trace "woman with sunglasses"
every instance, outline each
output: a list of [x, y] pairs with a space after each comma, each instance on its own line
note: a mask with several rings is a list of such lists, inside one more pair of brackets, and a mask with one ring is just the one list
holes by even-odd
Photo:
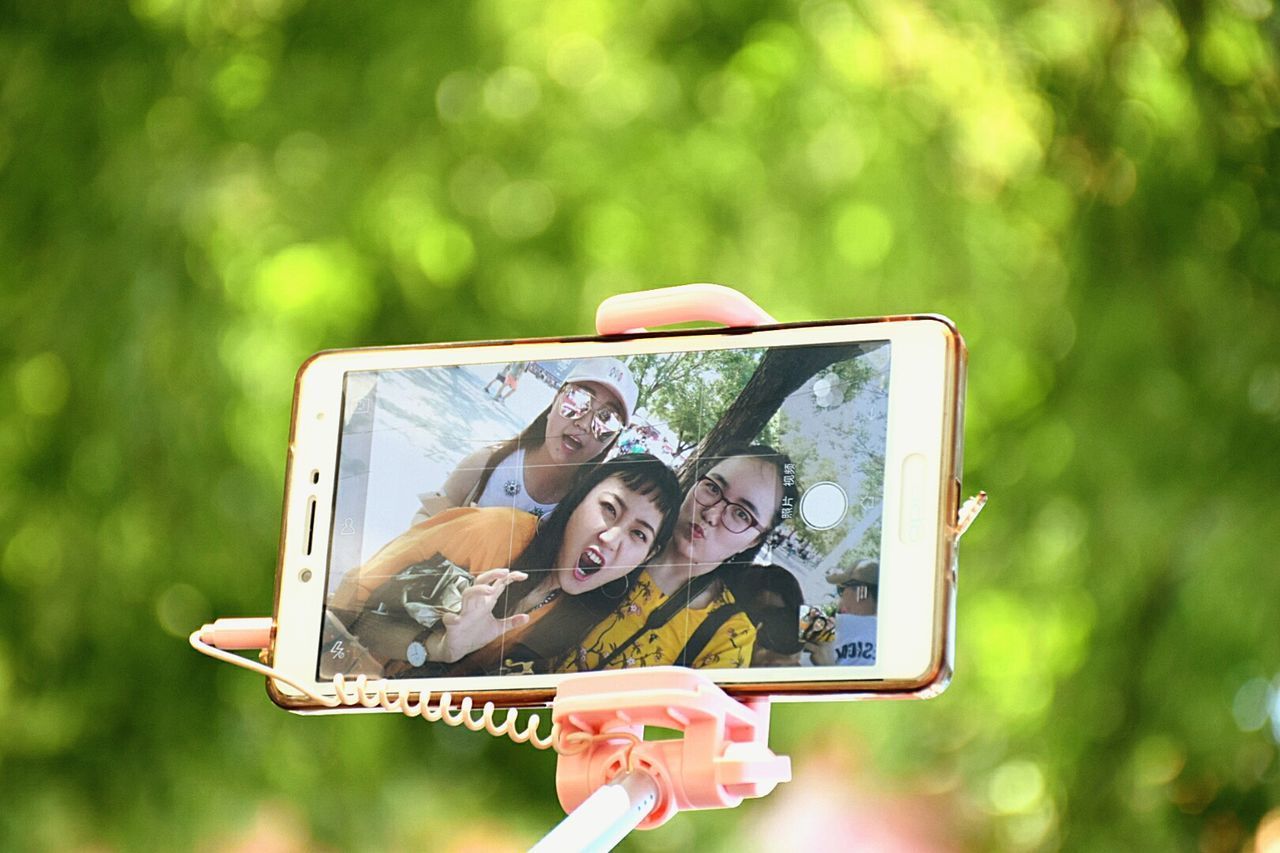
[[601, 463], [631, 418], [639, 392], [627, 365], [615, 358], [589, 358], [578, 363], [557, 392], [551, 404], [517, 436], [498, 445], [485, 447], [465, 457], [448, 477], [441, 492], [420, 495], [422, 505], [412, 522], [418, 523], [447, 508], [468, 506], [516, 508], [540, 517], [547, 514], [565, 497], [582, 467]]
[[[383, 673], [400, 677], [530, 670], [533, 664], [561, 655], [614, 606], [626, 590], [626, 576], [657, 552], [672, 535], [681, 493], [674, 472], [650, 454], [627, 454], [600, 464], [578, 479], [564, 500], [541, 522], [532, 514], [509, 508], [454, 508], [410, 529], [345, 578], [329, 603], [330, 610], [346, 613], [351, 636], [383, 666]], [[441, 602], [406, 600], [404, 579], [422, 565], [444, 563], [467, 580], [460, 594], [450, 593], [442, 618], [422, 625], [410, 611]]]
[[743, 667], [750, 664], [757, 629], [725, 582], [731, 572], [751, 564], [768, 534], [784, 519], [784, 508], [796, 505], [798, 493], [787, 456], [765, 445], [733, 446], [717, 456], [687, 492], [682, 503], [675, 533], [663, 549], [637, 575], [636, 583], [620, 606], [588, 633], [578, 649], [558, 662], [559, 671], [580, 671], [678, 664], [696, 667]]

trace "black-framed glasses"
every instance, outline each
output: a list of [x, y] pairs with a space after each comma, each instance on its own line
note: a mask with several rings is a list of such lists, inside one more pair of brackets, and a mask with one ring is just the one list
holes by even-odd
[[704, 507], [711, 508], [722, 502], [726, 504], [720, 523], [732, 533], [739, 534], [753, 528], [765, 531], [755, 517], [747, 508], [738, 503], [728, 501], [720, 484], [712, 478], [704, 476], [698, 480], [694, 488], [694, 496], [697, 503]]
[[588, 389], [569, 383], [561, 390], [560, 413], [565, 418], [576, 421], [590, 413], [588, 424], [590, 432], [595, 439], [602, 442], [610, 440], [626, 426], [620, 412], [610, 403], [601, 404]]

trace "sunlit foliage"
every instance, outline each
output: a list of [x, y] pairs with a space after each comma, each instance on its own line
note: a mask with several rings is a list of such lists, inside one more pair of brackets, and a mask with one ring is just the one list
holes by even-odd
[[310, 352], [329, 347], [588, 332], [596, 302], [612, 292], [697, 280], [737, 285], [784, 320], [936, 310], [954, 317], [971, 345], [967, 482], [994, 496], [964, 547], [955, 686], [934, 702], [779, 706], [773, 744], [794, 757], [798, 781], [730, 813], [689, 815], [629, 841], [634, 849], [747, 849], [767, 840], [842, 848], [883, 832], [969, 849], [1236, 850], [1280, 828], [1280, 724], [1280, 194], [1280, 25], [1272, 0], [985, 3], [693, 0], [354, 4], [297, 0], [133, 0], [129, 3], [12, 1], [0, 5], [0, 666], [0, 848], [216, 848], [250, 841], [340, 848], [523, 848], [557, 820], [551, 757], [470, 734], [386, 718], [300, 719], [272, 707], [257, 680], [193, 655], [183, 637], [208, 617], [269, 611], [293, 372]]

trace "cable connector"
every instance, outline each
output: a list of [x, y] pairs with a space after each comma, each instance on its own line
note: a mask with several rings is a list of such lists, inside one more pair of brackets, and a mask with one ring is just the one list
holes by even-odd
[[274, 626], [272, 617], [236, 617], [232, 618], [219, 618], [212, 623], [203, 625], [199, 632], [199, 640], [207, 645], [224, 650], [259, 650], [268, 648], [271, 641], [271, 633]]

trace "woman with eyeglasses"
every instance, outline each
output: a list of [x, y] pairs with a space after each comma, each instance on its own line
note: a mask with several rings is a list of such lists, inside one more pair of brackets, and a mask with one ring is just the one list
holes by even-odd
[[639, 392], [627, 365], [615, 358], [588, 358], [578, 363], [555, 395], [551, 404], [516, 437], [497, 445], [485, 447], [463, 458], [445, 482], [441, 492], [420, 495], [422, 505], [412, 520], [415, 525], [448, 508], [469, 506], [514, 508], [540, 517], [551, 512], [569, 491], [582, 467], [602, 462], [622, 430], [629, 424]]
[[588, 633], [578, 649], [558, 662], [559, 671], [581, 671], [678, 664], [696, 667], [728, 668], [749, 666], [757, 629], [726, 583], [729, 573], [751, 564], [768, 534], [790, 513], [783, 510], [795, 506], [798, 495], [789, 457], [765, 445], [734, 446], [704, 463], [709, 466], [684, 495], [673, 538], [635, 577], [634, 585], [618, 608]]

